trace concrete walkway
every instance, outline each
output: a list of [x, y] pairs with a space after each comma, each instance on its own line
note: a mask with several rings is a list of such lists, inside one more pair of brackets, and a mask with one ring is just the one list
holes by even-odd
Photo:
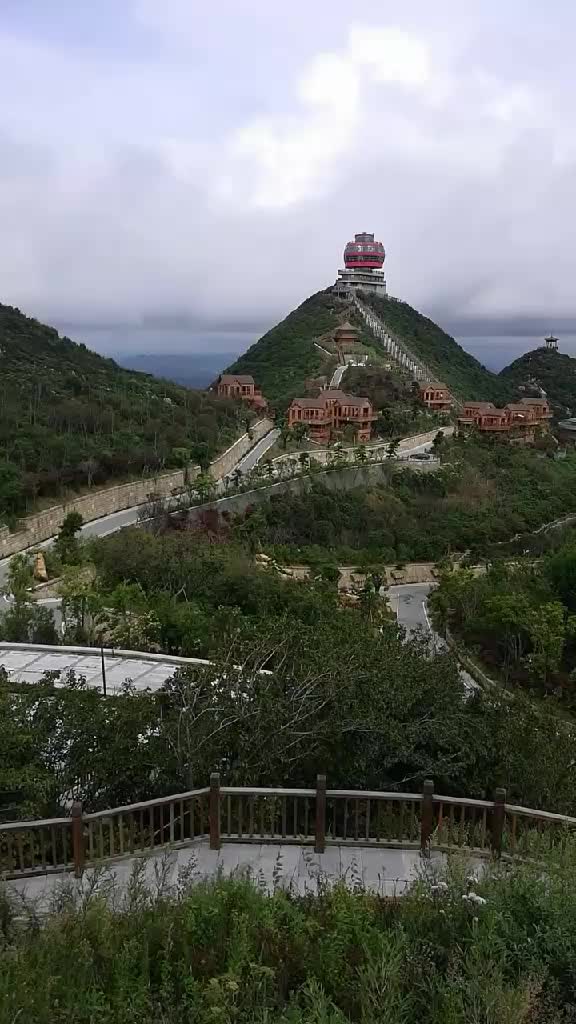
[[218, 851], [211, 851], [206, 839], [195, 843], [142, 856], [120, 859], [96, 869], [87, 869], [80, 881], [67, 872], [7, 881], [8, 893], [31, 902], [39, 910], [45, 912], [58, 903], [59, 897], [71, 890], [80, 894], [104, 886], [117, 896], [123, 896], [139, 864], [149, 887], [155, 891], [160, 884], [168, 890], [179, 884], [232, 875], [249, 877], [267, 892], [282, 887], [300, 894], [317, 893], [319, 886], [343, 881], [350, 886], [362, 886], [381, 895], [392, 896], [401, 895], [419, 876], [440, 870], [445, 865], [445, 857], [442, 853], [432, 854], [430, 859], [423, 860], [418, 850], [333, 846], [327, 848], [324, 854], [316, 854], [310, 845], [227, 843]]

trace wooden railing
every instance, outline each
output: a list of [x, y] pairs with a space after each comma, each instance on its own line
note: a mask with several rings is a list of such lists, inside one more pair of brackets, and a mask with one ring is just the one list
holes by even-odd
[[80, 803], [74, 803], [69, 817], [32, 821], [18, 821], [0, 824], [0, 873], [10, 878], [53, 872], [74, 871], [78, 877], [86, 867], [208, 839], [211, 850], [219, 850], [223, 842], [283, 843], [313, 846], [317, 853], [323, 853], [327, 845], [347, 845], [363, 847], [419, 849], [425, 857], [432, 850], [463, 850], [479, 855], [532, 856], [563, 845], [568, 834], [576, 828], [576, 818], [507, 804], [505, 789], [497, 790], [493, 802], [435, 794], [432, 780], [425, 782], [421, 793], [339, 790], [327, 790], [325, 776], [318, 775], [316, 789], [240, 787], [221, 786], [218, 773], [211, 775], [209, 787], [104, 811], [84, 814]]

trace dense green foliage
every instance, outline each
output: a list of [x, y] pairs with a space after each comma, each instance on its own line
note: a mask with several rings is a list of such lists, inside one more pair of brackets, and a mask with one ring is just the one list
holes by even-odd
[[205, 461], [233, 440], [244, 424], [246, 410], [229, 401], [120, 368], [110, 359], [105, 359], [12, 308], [0, 305], [0, 520], [28, 511], [39, 497], [62, 497], [66, 492], [137, 475], [145, 475], [183, 464], [187, 460]]
[[546, 871], [516, 866], [505, 872], [492, 867], [479, 879], [469, 875], [464, 864], [455, 863], [444, 878], [424, 877], [400, 900], [388, 900], [364, 890], [358, 877], [354, 891], [320, 882], [318, 895], [299, 896], [282, 889], [282, 861], [278, 860], [276, 889], [269, 897], [250, 880], [232, 879], [196, 884], [193, 857], [188, 875], [174, 891], [160, 875], [154, 886], [145, 885], [142, 869], [135, 872], [125, 898], [108, 885], [106, 896], [90, 894], [77, 904], [64, 890], [60, 903], [40, 928], [21, 906], [12, 908], [6, 899], [0, 905], [0, 1024], [13, 1024], [20, 1019], [41, 1024], [189, 1024], [351, 1024], [569, 1024], [575, 1013], [576, 903], [574, 866], [549, 863]]
[[489, 567], [486, 575], [475, 576], [468, 570], [445, 573], [431, 603], [442, 625], [447, 626], [472, 649], [506, 682], [528, 686], [537, 692], [558, 695], [572, 709], [576, 708], [574, 686], [576, 680], [576, 547], [573, 541], [535, 563], [531, 558], [517, 559], [512, 563], [498, 562]]
[[499, 376], [515, 388], [524, 387], [526, 391], [518, 393], [528, 395], [535, 393], [533, 385], [538, 385], [546, 391], [547, 397], [553, 411], [558, 418], [576, 414], [576, 359], [560, 352], [550, 351], [543, 346], [524, 354], [502, 370]]
[[453, 551], [481, 553], [495, 543], [501, 542], [523, 531], [532, 530], [576, 507], [576, 457], [570, 455], [562, 462], [546, 458], [533, 450], [515, 447], [487, 439], [461, 437], [441, 443], [442, 466], [438, 472], [422, 473], [385, 463], [382, 468], [382, 482], [377, 485], [363, 477], [363, 468], [356, 470], [357, 486], [339, 491], [335, 483], [311, 483], [306, 492], [275, 495], [247, 515], [255, 540], [287, 562], [336, 560], [344, 564], [381, 562], [438, 560]]
[[[217, 766], [228, 784], [312, 785], [318, 771], [325, 771], [335, 788], [417, 789], [426, 777], [434, 778], [439, 791], [483, 797], [505, 784], [512, 801], [569, 812], [574, 811], [573, 731], [519, 693], [512, 703], [495, 693], [479, 694], [466, 700], [454, 657], [446, 651], [431, 654], [424, 640], [406, 641], [372, 591], [355, 607], [342, 606], [337, 599], [333, 568], [326, 565], [311, 584], [281, 579], [274, 569], [256, 569], [238, 547], [185, 532], [160, 536], [132, 530], [93, 543], [97, 579], [84, 579], [85, 568], [73, 567], [64, 585], [67, 640], [103, 642], [114, 646], [211, 656], [214, 667], [188, 669], [160, 691], [107, 697], [73, 679], [65, 689], [55, 689], [51, 678], [35, 688], [0, 686], [0, 793], [20, 788], [21, 813], [42, 816], [58, 813], [72, 792], [91, 810], [202, 786]], [[235, 666], [242, 666], [241, 686]]]
[[251, 374], [270, 402], [279, 410], [285, 408], [293, 398], [304, 394], [305, 380], [317, 375], [327, 358], [314, 344], [322, 335], [336, 328], [342, 306], [328, 289], [312, 295], [260, 339], [230, 367], [230, 371]]
[[363, 299], [389, 329], [392, 334], [403, 340], [411, 351], [418, 357], [460, 398], [490, 400], [497, 403], [509, 401], [512, 391], [506, 381], [493, 374], [484, 367], [439, 326], [404, 302], [397, 299], [364, 294]]

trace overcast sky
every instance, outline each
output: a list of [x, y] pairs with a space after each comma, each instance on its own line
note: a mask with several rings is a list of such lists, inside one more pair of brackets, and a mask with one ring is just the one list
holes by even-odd
[[274, 319], [335, 279], [345, 241], [358, 230], [374, 231], [387, 249], [386, 271], [391, 292], [423, 308], [450, 316], [575, 315], [576, 133], [574, 126], [576, 5], [568, 0], [426, 0], [393, 4], [384, 0], [289, 0], [92, 0], [0, 0], [0, 299], [51, 320], [132, 320], [149, 313], [181, 313], [205, 323], [251, 325]]

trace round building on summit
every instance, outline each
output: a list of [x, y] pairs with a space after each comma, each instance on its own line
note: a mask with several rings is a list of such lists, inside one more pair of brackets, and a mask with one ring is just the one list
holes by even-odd
[[335, 293], [346, 297], [358, 290], [386, 295], [386, 284], [385, 275], [382, 269], [385, 258], [385, 250], [382, 242], [375, 240], [374, 233], [362, 232], [355, 234], [354, 240], [347, 243], [344, 250], [344, 269], [338, 270], [338, 278], [334, 287]]

